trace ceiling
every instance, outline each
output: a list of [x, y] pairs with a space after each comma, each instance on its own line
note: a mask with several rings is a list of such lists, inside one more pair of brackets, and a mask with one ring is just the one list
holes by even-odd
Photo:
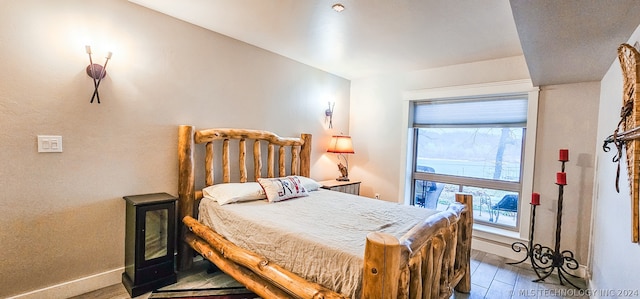
[[536, 86], [579, 82], [600, 81], [611, 65], [617, 58], [617, 49], [620, 44], [626, 42], [640, 23], [640, 0], [564, 0], [560, 1], [552, 0], [533, 1], [527, 0], [510, 0], [513, 14], [531, 77]]
[[323, 70], [351, 80], [381, 73], [412, 71], [485, 60], [524, 55], [535, 86], [600, 80], [616, 57], [615, 50], [620, 43], [625, 42], [640, 23], [640, 0], [607, 0], [510, 0], [404, 0], [400, 1], [378, 0], [361, 1], [353, 0], [339, 1], [347, 8], [341, 12], [332, 11], [331, 6], [339, 0], [262, 0], [128, 0], [143, 6]]

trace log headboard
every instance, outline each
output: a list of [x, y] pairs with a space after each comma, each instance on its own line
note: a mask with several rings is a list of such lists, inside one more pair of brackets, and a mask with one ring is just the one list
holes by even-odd
[[[262, 146], [267, 145], [266, 176], [270, 178], [278, 176], [299, 175], [308, 177], [310, 174], [311, 134], [303, 134], [298, 138], [283, 138], [269, 131], [225, 128], [215, 129], [196, 130], [194, 126], [183, 125], [179, 127], [178, 141], [179, 177], [178, 187], [179, 201], [178, 207], [179, 213], [179, 240], [183, 240], [188, 229], [182, 223], [182, 219], [186, 216], [194, 216], [198, 200], [202, 198], [202, 192], [195, 190], [196, 184], [195, 165], [194, 156], [197, 144], [205, 143], [204, 174], [205, 179], [204, 186], [214, 185], [216, 172], [214, 168], [216, 156], [214, 152], [214, 141], [221, 141], [221, 171], [222, 176], [221, 183], [254, 181], [263, 176], [263, 163]], [[190, 267], [192, 250], [186, 243], [180, 242], [178, 246], [178, 270]], [[251, 141], [253, 161], [253, 177], [247, 173], [247, 141]], [[230, 157], [230, 140], [238, 140], [238, 158], [237, 163], [232, 163]], [[239, 173], [239, 178], [232, 178], [231, 173], [232, 165], [237, 165]], [[278, 153], [276, 174], [276, 145]], [[287, 172], [287, 161], [290, 167]], [[288, 152], [290, 157], [286, 158]]]

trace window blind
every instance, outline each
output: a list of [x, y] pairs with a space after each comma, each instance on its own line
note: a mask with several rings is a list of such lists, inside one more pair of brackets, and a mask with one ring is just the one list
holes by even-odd
[[478, 126], [525, 126], [527, 118], [528, 95], [524, 94], [499, 96], [478, 98], [448, 99], [442, 99], [414, 102], [414, 114], [413, 127], [445, 127]]

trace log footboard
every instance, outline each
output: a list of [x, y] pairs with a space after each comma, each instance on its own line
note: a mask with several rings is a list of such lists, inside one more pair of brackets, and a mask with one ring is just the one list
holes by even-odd
[[363, 298], [449, 298], [454, 290], [466, 293], [470, 292], [470, 258], [472, 225], [473, 219], [471, 208], [472, 196], [467, 194], [456, 194], [456, 201], [447, 210], [434, 215], [426, 219], [423, 223], [416, 226], [399, 239], [387, 234], [377, 232], [371, 233], [367, 236], [363, 277]]

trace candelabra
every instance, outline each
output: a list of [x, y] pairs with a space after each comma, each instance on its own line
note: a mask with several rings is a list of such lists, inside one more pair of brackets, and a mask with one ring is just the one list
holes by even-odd
[[534, 282], [544, 281], [548, 277], [556, 270], [560, 282], [563, 286], [566, 282], [574, 287], [580, 289], [577, 285], [572, 282], [568, 277], [580, 278], [568, 272], [568, 270], [577, 270], [579, 265], [574, 257], [574, 253], [569, 250], [560, 251], [561, 231], [564, 187], [566, 184], [565, 164], [568, 160], [568, 150], [560, 150], [560, 157], [559, 161], [562, 162], [561, 171], [557, 173], [556, 183], [559, 187], [558, 198], [558, 203], [556, 216], [555, 244], [554, 249], [547, 246], [533, 243], [535, 220], [535, 213], [537, 205], [539, 205], [539, 194], [533, 192], [531, 204], [532, 209], [530, 231], [528, 245], [521, 242], [514, 242], [511, 249], [518, 252], [526, 251], [526, 255], [522, 260], [511, 263], [507, 263], [513, 265], [522, 263], [529, 259], [533, 269], [538, 277]]

